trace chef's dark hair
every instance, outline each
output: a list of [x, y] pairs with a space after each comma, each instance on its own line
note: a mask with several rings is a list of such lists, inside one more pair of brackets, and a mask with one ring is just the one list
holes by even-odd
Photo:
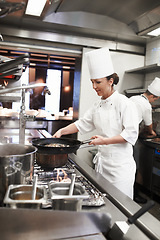
[[109, 80], [112, 78], [113, 78], [113, 85], [117, 85], [119, 81], [119, 75], [118, 77], [117, 73], [113, 73], [112, 75], [106, 77], [108, 81]]
[[159, 97], [155, 95], [148, 90], [145, 91], [145, 92], [148, 96], [153, 95], [154, 99], [155, 98]]

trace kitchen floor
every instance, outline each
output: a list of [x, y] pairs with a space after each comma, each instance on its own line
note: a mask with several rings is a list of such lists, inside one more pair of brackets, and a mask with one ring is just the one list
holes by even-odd
[[[152, 200], [156, 202], [155, 203], [154, 207], [153, 207], [149, 210], [150, 214], [151, 214], [160, 221], [160, 197], [156, 195], [153, 195], [150, 193], [145, 189], [141, 187], [139, 187], [139, 192], [140, 190], [139, 195], [141, 196], [148, 200]], [[140, 207], [141, 206], [144, 205], [139, 203]]]

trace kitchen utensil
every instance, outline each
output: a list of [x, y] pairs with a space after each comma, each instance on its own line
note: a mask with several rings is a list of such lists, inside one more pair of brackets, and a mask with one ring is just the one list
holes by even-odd
[[74, 187], [76, 174], [72, 174], [71, 179], [71, 181], [69, 189], [69, 195], [72, 196]]
[[34, 165], [35, 158], [35, 154], [37, 150], [36, 147], [29, 145], [7, 143], [3, 144], [4, 143], [0, 144], [0, 203], [2, 202], [7, 189], [10, 184], [23, 184], [31, 180], [32, 180]]
[[[33, 146], [37, 147], [38, 151], [38, 153], [47, 154], [67, 154], [75, 152], [79, 149], [81, 145], [89, 143], [91, 140], [91, 139], [83, 141], [81, 141], [69, 138], [46, 138], [42, 139], [33, 139], [32, 142]], [[61, 144], [65, 146], [54, 147], [52, 146], [46, 146], [50, 144]]]
[[87, 199], [89, 197], [88, 194], [85, 189], [81, 184], [77, 183], [74, 184], [74, 188], [73, 193], [72, 195], [69, 195], [70, 185], [70, 183], [66, 182], [58, 182], [50, 181], [48, 185], [49, 186], [49, 190], [52, 202], [52, 208], [55, 210], [63, 210], [76, 211], [80, 211], [82, 206], [82, 201], [83, 199]]
[[64, 166], [67, 163], [68, 159], [68, 154], [46, 154], [38, 153], [37, 151], [36, 156], [36, 163], [44, 169], [48, 169], [47, 170], [56, 168]]
[[37, 182], [37, 175], [34, 175], [33, 182], [32, 195], [32, 200], [35, 200], [36, 198]]
[[119, 221], [115, 222], [115, 223], [109, 232], [108, 231], [107, 237], [112, 240], [121, 240], [124, 234], [126, 234], [130, 226], [130, 224], [134, 224], [136, 220], [146, 212], [152, 207], [154, 206], [155, 202], [151, 200], [149, 201], [138, 210], [134, 215], [128, 218], [127, 222], [123, 221]]
[[29, 185], [23, 184], [19, 184], [21, 185], [10, 185], [7, 190], [4, 199], [4, 203], [8, 206], [6, 207], [17, 208], [39, 208], [37, 209], [41, 208], [42, 204], [46, 204], [47, 200], [47, 194], [46, 187], [42, 186], [38, 186], [36, 190], [36, 197], [34, 200], [32, 197], [33, 190], [33, 186], [28, 184]]

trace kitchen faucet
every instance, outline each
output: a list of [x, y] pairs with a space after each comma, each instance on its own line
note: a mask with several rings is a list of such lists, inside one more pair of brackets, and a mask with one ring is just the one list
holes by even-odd
[[[31, 89], [44, 86], [44, 87], [48, 86], [44, 83], [39, 83], [35, 84], [23, 85], [19, 87], [9, 88], [7, 88], [0, 90], [0, 94], [8, 93], [16, 91], [21, 90], [21, 105], [20, 109], [19, 124], [19, 143], [21, 144], [25, 144], [25, 131], [26, 121], [28, 120], [33, 121], [35, 117], [36, 116], [32, 116], [26, 115], [25, 110], [25, 93], [26, 89]], [[48, 90], [50, 93], [49, 89]]]

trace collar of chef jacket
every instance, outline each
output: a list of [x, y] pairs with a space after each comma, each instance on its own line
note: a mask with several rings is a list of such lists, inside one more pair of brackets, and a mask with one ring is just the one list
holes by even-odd
[[116, 94], [117, 96], [118, 92], [117, 90], [113, 92], [112, 95], [105, 99], [101, 99], [100, 104], [100, 106], [106, 103], [108, 103], [112, 101]]
[[144, 95], [142, 93], [141, 96], [147, 100], [149, 102], [148, 98]]

